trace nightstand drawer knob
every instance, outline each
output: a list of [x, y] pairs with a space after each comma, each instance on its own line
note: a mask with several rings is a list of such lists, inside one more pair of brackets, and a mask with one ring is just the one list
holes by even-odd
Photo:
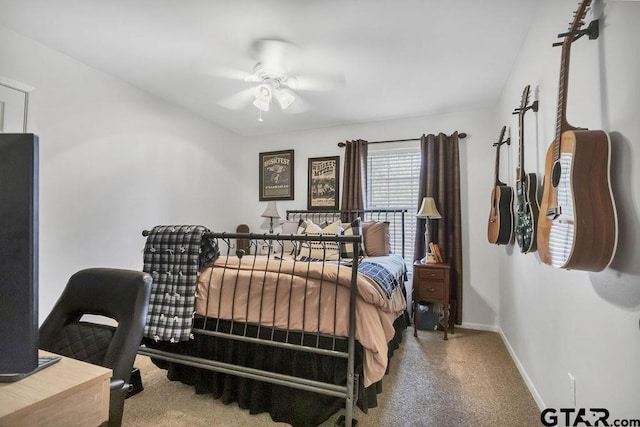
[[434, 292], [437, 290], [434, 288], [428, 288], [428, 291], [430, 292]]

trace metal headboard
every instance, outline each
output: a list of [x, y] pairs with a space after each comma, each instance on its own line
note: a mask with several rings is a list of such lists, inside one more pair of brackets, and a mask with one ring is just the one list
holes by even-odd
[[[382, 208], [378, 209], [350, 210], [286, 210], [286, 220], [309, 219], [315, 223], [330, 222], [340, 219], [345, 222], [358, 217], [363, 221], [388, 221], [390, 224], [389, 229], [392, 236], [391, 248], [394, 253], [401, 253], [404, 259], [406, 234], [405, 233], [405, 215], [408, 210], [401, 208]], [[400, 236], [399, 243], [397, 236]]]

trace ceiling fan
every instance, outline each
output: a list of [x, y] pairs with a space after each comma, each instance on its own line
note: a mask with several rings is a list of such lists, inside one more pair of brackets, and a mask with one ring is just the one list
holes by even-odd
[[299, 47], [285, 40], [279, 39], [257, 39], [252, 45], [249, 51], [250, 55], [256, 62], [251, 73], [223, 67], [216, 67], [208, 72], [219, 77], [236, 79], [252, 84], [252, 86], [218, 102], [224, 108], [235, 110], [244, 108], [251, 104], [260, 110], [260, 121], [262, 112], [268, 112], [273, 104], [277, 104], [282, 111], [294, 113], [299, 113], [307, 110], [310, 106], [299, 96], [298, 91], [323, 91], [344, 87], [345, 83], [344, 76], [335, 74], [314, 75], [312, 76], [296, 75], [292, 73], [301, 58]]

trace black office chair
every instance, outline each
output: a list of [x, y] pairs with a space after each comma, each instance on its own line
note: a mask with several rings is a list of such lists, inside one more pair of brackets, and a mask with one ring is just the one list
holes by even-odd
[[[104, 268], [92, 268], [79, 271], [72, 276], [59, 299], [40, 328], [40, 348], [44, 350], [112, 369], [109, 415], [109, 427], [120, 426], [124, 408], [124, 401], [128, 391], [134, 360], [142, 338], [147, 312], [152, 280], [148, 274], [138, 271]], [[98, 315], [110, 318], [117, 322], [117, 327], [81, 320], [84, 314]]]

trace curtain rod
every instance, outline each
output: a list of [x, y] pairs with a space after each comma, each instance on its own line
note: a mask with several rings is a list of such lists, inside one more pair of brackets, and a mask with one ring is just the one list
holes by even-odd
[[[412, 138], [408, 139], [387, 140], [379, 141], [368, 141], [367, 144], [387, 143], [398, 142], [419, 141], [422, 139], [420, 138]], [[463, 132], [462, 132], [458, 134], [458, 137], [462, 139], [466, 138], [467, 134]], [[339, 142], [336, 144], [340, 147], [344, 147], [347, 145], [343, 142]]]

